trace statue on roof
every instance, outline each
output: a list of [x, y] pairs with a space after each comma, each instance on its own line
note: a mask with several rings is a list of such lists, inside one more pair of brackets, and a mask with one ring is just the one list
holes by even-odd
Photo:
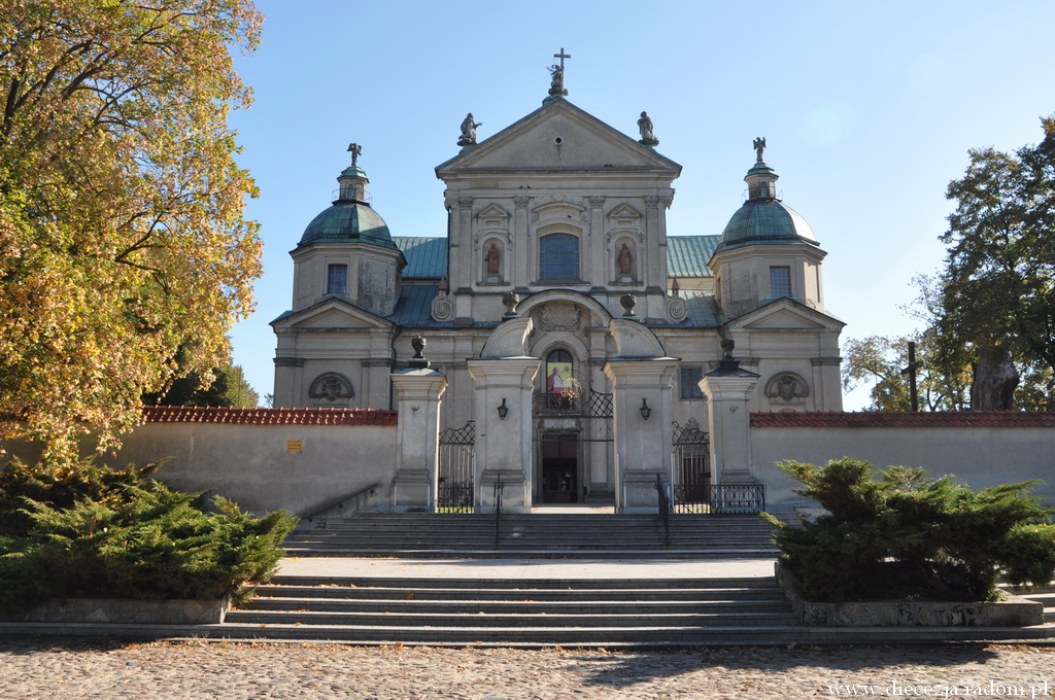
[[757, 162], [763, 162], [763, 153], [766, 146], [766, 141], [765, 137], [756, 137], [753, 142], [753, 148], [755, 149], [757, 158]]
[[474, 121], [473, 115], [470, 111], [460, 125], [461, 135], [457, 143], [460, 146], [466, 146], [477, 144], [476, 127], [483, 125]]
[[565, 54], [562, 47], [559, 53], [552, 56], [561, 60], [559, 65], [552, 65], [548, 68], [551, 73], [551, 86], [549, 92], [549, 96], [565, 96], [569, 93], [564, 87], [564, 59], [572, 56], [569, 54]]
[[659, 140], [655, 136], [653, 130], [653, 123], [647, 112], [642, 111], [637, 122], [641, 137], [639, 143], [648, 146], [655, 146], [659, 144]]
[[355, 143], [351, 143], [348, 147], [347, 151], [352, 154], [352, 166], [357, 168], [357, 161], [359, 156], [361, 155], [362, 149], [361, 145]]

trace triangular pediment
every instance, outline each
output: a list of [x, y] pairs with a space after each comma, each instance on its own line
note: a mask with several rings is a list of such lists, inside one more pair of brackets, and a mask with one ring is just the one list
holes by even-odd
[[476, 145], [464, 148], [460, 154], [435, 168], [438, 177], [477, 172], [570, 171], [596, 170], [610, 172], [650, 172], [674, 178], [680, 174], [681, 166], [563, 99], [557, 99]]
[[779, 299], [749, 313], [728, 322], [727, 326], [732, 330], [781, 330], [838, 332], [846, 325], [842, 321], [790, 299]]
[[631, 225], [642, 218], [641, 213], [633, 207], [625, 203], [618, 206], [608, 213], [609, 220], [617, 224]]
[[476, 215], [477, 220], [485, 227], [492, 226], [504, 226], [510, 217], [509, 212], [496, 204], [490, 204]]
[[347, 301], [337, 298], [328, 298], [310, 307], [294, 312], [289, 312], [272, 321], [271, 325], [277, 330], [348, 330], [382, 328], [388, 328], [392, 326], [391, 322], [359, 308]]

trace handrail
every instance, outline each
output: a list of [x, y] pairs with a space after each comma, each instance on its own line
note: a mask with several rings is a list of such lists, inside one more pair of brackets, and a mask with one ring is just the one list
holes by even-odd
[[311, 521], [320, 514], [347, 501], [355, 499], [382, 486], [381, 482], [376, 482], [365, 487], [360, 488], [353, 492], [336, 498], [330, 499], [315, 507], [307, 509], [299, 516], [302, 520]]
[[670, 549], [670, 508], [669, 499], [663, 486], [661, 476], [657, 472], [655, 483], [655, 487], [657, 491], [657, 505], [661, 521], [664, 527], [665, 539], [665, 548]]
[[500, 475], [494, 484], [495, 521], [495, 548], [499, 548], [500, 536], [500, 525], [502, 509], [502, 498], [504, 490], [504, 484]]

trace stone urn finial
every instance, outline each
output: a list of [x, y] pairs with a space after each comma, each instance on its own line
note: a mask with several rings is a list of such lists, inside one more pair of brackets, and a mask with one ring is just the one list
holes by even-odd
[[410, 359], [409, 364], [412, 368], [420, 369], [429, 368], [432, 363], [423, 356], [423, 352], [426, 346], [426, 339], [418, 335], [411, 340], [411, 346], [414, 351], [414, 356]]
[[636, 305], [636, 299], [631, 293], [625, 293], [620, 298], [620, 303], [624, 310], [623, 317], [626, 318], [636, 318], [634, 312], [634, 308]]
[[513, 292], [506, 292], [502, 298], [502, 302], [506, 309], [503, 320], [508, 320], [517, 317], [516, 308], [520, 301], [519, 296]]

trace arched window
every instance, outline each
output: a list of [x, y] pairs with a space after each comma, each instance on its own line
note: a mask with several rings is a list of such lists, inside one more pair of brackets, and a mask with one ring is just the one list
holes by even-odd
[[556, 233], [543, 236], [540, 240], [540, 281], [579, 281], [579, 240], [576, 236], [565, 233]]

